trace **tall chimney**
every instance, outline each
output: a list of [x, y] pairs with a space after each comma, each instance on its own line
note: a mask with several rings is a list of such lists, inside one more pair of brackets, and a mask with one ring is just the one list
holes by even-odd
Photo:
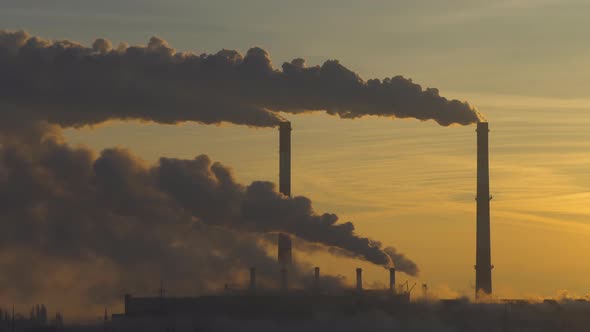
[[315, 291], [319, 291], [320, 287], [320, 269], [319, 267], [315, 267], [314, 270], [314, 285], [313, 287]]
[[287, 292], [288, 290], [288, 272], [287, 268], [283, 266], [280, 271], [281, 273], [281, 289], [283, 292]]
[[250, 268], [250, 282], [249, 289], [252, 293], [256, 292], [256, 269], [257, 268], [254, 267]]
[[477, 194], [476, 198], [477, 204], [476, 253], [476, 299], [479, 293], [492, 294], [492, 288], [491, 269], [492, 271], [491, 258], [490, 227], [490, 202], [491, 198], [489, 190], [489, 160], [488, 139], [489, 131], [487, 122], [479, 122], [477, 125]]
[[279, 148], [280, 152], [279, 169], [279, 189], [282, 194], [286, 196], [291, 196], [291, 134], [292, 128], [290, 122], [285, 121], [280, 123], [279, 127], [280, 139], [280, 144]]
[[396, 286], [395, 288], [396, 283], [396, 279], [395, 272], [396, 272], [395, 268], [390, 268], [389, 271], [390, 272], [389, 279], [389, 285], [391, 293], [396, 293]]
[[356, 271], [356, 280], [357, 282], [356, 289], [358, 292], [362, 292], [363, 287], [362, 284], [362, 270], [361, 268], [357, 268]]
[[[291, 196], [291, 123], [286, 121], [280, 123], [279, 128], [280, 137], [279, 148], [280, 152], [279, 165], [279, 189], [282, 194], [286, 196]], [[292, 261], [292, 242], [290, 236], [287, 234], [279, 233], [278, 238], [278, 261], [283, 266], [290, 265]]]

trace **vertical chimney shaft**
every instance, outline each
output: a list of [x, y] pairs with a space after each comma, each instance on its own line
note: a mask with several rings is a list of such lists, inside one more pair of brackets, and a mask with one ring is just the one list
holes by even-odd
[[[286, 196], [291, 196], [291, 122], [280, 122], [279, 129], [279, 150], [280, 154], [279, 159], [279, 189], [282, 194]], [[278, 261], [283, 266], [290, 265], [292, 261], [292, 242], [290, 236], [287, 234], [279, 233], [278, 238]]]
[[395, 272], [396, 272], [395, 268], [390, 268], [389, 271], [390, 272], [389, 279], [389, 283], [390, 291], [393, 293], [397, 292], [396, 291], [395, 284], [396, 286], [396, 279]]
[[492, 294], [492, 288], [491, 269], [492, 271], [491, 258], [490, 227], [490, 206], [489, 177], [489, 157], [488, 142], [489, 130], [487, 122], [479, 122], [477, 125], [477, 194], [476, 198], [477, 204], [476, 249], [476, 298], [480, 292], [487, 294]]
[[286, 196], [291, 196], [291, 134], [292, 128], [290, 122], [281, 122], [279, 129], [280, 135], [279, 149], [280, 153], [279, 168], [279, 189], [282, 194]]
[[357, 268], [356, 271], [356, 283], [357, 281], [356, 287], [357, 291], [361, 292], [363, 288], [362, 283], [362, 270], [361, 268]]

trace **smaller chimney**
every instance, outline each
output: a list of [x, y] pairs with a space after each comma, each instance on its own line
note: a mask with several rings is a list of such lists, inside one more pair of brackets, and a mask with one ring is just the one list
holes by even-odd
[[251, 267], [250, 270], [250, 282], [249, 289], [252, 293], [256, 292], [256, 269], [255, 267]]
[[319, 291], [320, 287], [320, 269], [319, 267], [315, 267], [314, 270], [314, 289], [315, 291]]
[[396, 286], [395, 272], [396, 272], [395, 268], [390, 268], [389, 271], [390, 272], [389, 281], [390, 289], [391, 293], [395, 294], [396, 292]]
[[362, 270], [361, 268], [357, 268], [356, 271], [356, 275], [357, 283], [356, 288], [358, 292], [362, 292], [363, 289], [362, 284]]
[[283, 266], [281, 269], [281, 289], [283, 292], [287, 292], [288, 290], [288, 272], [287, 268]]

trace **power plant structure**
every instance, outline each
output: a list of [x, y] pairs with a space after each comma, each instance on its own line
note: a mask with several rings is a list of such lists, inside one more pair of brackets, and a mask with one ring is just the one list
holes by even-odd
[[[333, 289], [328, 288], [328, 278], [324, 286], [321, 280], [319, 267], [315, 267], [310, 273], [314, 278], [302, 288], [301, 283], [293, 282], [294, 287], [289, 288], [289, 269], [292, 263], [292, 242], [289, 234], [278, 233], [278, 267], [276, 276], [278, 281], [272, 288], [259, 287], [256, 267], [251, 267], [249, 282], [236, 289], [227, 287], [223, 293], [193, 297], [173, 297], [161, 295], [153, 297], [136, 297], [125, 294], [125, 312], [116, 317], [130, 321], [147, 317], [190, 317], [204, 319], [220, 316], [253, 319], [273, 317], [294, 318], [299, 317], [311, 317], [318, 313], [346, 314], [379, 310], [385, 312], [403, 312], [409, 303], [411, 290], [406, 281], [405, 289], [396, 283], [396, 268], [389, 268], [389, 287], [381, 289], [364, 289], [363, 284], [363, 272], [361, 268], [356, 269], [356, 284], [352, 287], [340, 287]], [[490, 213], [488, 140], [488, 122], [480, 122], [477, 126], [477, 196], [476, 287], [478, 293], [492, 294], [491, 276]], [[291, 196], [291, 134], [292, 128], [290, 122], [282, 122], [279, 126], [279, 191], [286, 196]]]
[[[279, 285], [276, 289], [261, 288], [257, 283], [257, 269], [253, 266], [249, 271], [250, 278], [247, 284], [237, 289], [226, 288], [225, 293], [192, 297], [169, 297], [162, 292], [156, 297], [135, 297], [129, 294], [125, 295], [125, 312], [115, 316], [127, 320], [142, 319], [148, 317], [196, 317], [207, 318], [219, 316], [226, 316], [239, 318], [290, 317], [310, 317], [319, 312], [326, 313], [347, 313], [378, 310], [385, 311], [398, 311], [410, 302], [410, 291], [396, 288], [395, 268], [389, 269], [389, 287], [382, 289], [363, 289], [362, 268], [356, 268], [356, 287], [331, 289], [322, 285], [319, 266], [313, 269], [313, 280], [307, 288], [289, 289], [289, 268], [292, 263], [292, 242], [289, 234], [278, 233], [278, 271]], [[279, 189], [284, 196], [291, 196], [291, 122], [282, 122], [279, 127], [280, 140]]]
[[201, 319], [211, 319], [215, 317], [229, 317], [251, 319], [278, 318], [290, 319], [297, 318], [313, 318], [317, 313], [347, 314], [378, 311], [394, 313], [403, 311], [410, 302], [410, 291], [395, 288], [395, 269], [390, 269], [390, 283], [389, 288], [379, 289], [363, 289], [362, 269], [356, 268], [356, 288], [344, 288], [332, 291], [322, 287], [320, 277], [320, 270], [317, 266], [313, 271], [314, 279], [310, 287], [295, 289], [262, 289], [258, 287], [255, 268], [250, 268], [250, 279], [245, 288], [228, 290], [221, 294], [207, 295], [195, 297], [174, 297], [170, 296], [138, 297], [126, 294], [124, 298], [124, 313], [113, 315], [113, 318], [131, 320], [151, 318], [158, 319], [164, 317], [189, 317]]
[[491, 199], [489, 187], [489, 145], [488, 143], [489, 129], [487, 122], [478, 122], [477, 127], [477, 194], [476, 199], [477, 205], [476, 210], [476, 263], [475, 267], [476, 273], [476, 298], [483, 293], [490, 295], [492, 292], [492, 279], [491, 274], [493, 267], [491, 263], [490, 217], [490, 201]]

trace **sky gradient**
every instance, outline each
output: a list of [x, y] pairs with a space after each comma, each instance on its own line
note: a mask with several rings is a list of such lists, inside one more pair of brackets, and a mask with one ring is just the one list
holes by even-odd
[[[145, 44], [151, 35], [159, 35], [180, 51], [213, 53], [223, 48], [245, 51], [255, 45], [269, 50], [275, 67], [296, 57], [306, 58], [311, 65], [335, 58], [367, 79], [403, 75], [420, 84], [438, 88], [444, 96], [465, 100], [476, 106], [490, 122], [490, 168], [492, 251], [494, 294], [501, 297], [551, 296], [563, 290], [580, 295], [588, 294], [590, 235], [590, 153], [588, 78], [590, 47], [584, 42], [589, 27], [590, 4], [585, 1], [414, 1], [247, 1], [115, 1], [42, 1], [0, 0], [0, 21], [5, 29], [21, 29], [48, 39], [73, 39], [89, 45], [97, 36], [132, 44]], [[343, 220], [352, 220], [360, 233], [395, 246], [416, 261], [421, 269], [420, 280], [442, 296], [473, 295], [475, 248], [475, 126], [440, 127], [436, 123], [371, 117], [351, 121], [315, 114], [311, 115], [285, 115], [293, 124], [293, 194], [311, 197], [317, 210], [337, 212]], [[99, 149], [115, 146], [128, 147], [150, 163], [162, 156], [191, 158], [203, 152], [233, 168], [238, 180], [245, 183], [255, 180], [278, 181], [278, 133], [276, 129], [254, 129], [232, 125], [210, 126], [189, 123], [175, 126], [116, 122], [65, 132], [69, 142]], [[328, 272], [350, 276], [358, 262], [322, 256], [307, 258]], [[363, 263], [367, 282], [385, 282], [387, 275], [383, 269]]]

